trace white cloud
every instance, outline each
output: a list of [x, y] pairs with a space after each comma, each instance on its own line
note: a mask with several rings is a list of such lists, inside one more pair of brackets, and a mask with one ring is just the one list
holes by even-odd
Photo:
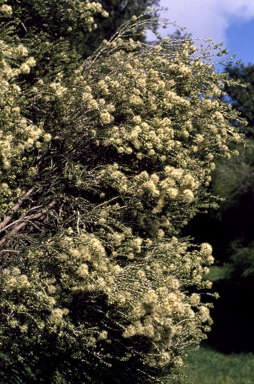
[[[226, 45], [226, 30], [234, 22], [242, 23], [254, 19], [254, 0], [160, 0], [160, 7], [168, 8], [166, 12], [161, 12], [161, 18], [166, 18], [180, 26], [186, 28], [186, 33], [191, 33], [193, 37], [204, 38], [212, 38], [215, 43], [224, 42]], [[170, 28], [166, 30], [161, 30], [161, 32], [164, 36], [173, 32], [176, 28]]]
[[218, 12], [222, 12], [223, 13], [225, 18], [229, 20], [235, 19], [240, 21], [243, 22], [248, 21], [254, 18], [254, 1], [252, 0], [216, 0], [218, 4], [217, 6], [218, 10]]

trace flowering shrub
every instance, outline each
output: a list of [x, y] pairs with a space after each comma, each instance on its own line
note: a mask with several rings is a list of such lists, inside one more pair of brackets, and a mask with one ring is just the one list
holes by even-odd
[[[29, 360], [37, 343], [44, 345], [45, 350], [50, 340], [55, 340], [56, 344], [70, 353], [69, 360], [74, 360], [78, 350], [83, 359], [91, 363], [100, 357], [102, 366], [113, 367], [118, 364], [126, 369], [125, 359], [132, 361], [136, 360], [137, 367], [153, 372], [163, 371], [162, 368], [181, 365], [181, 355], [178, 350], [178, 345], [185, 349], [203, 339], [202, 328], [210, 318], [208, 307], [201, 302], [200, 294], [196, 293], [188, 294], [188, 287], [195, 285], [201, 288], [208, 288], [208, 282], [201, 281], [212, 258], [205, 244], [201, 246], [201, 250], [188, 251], [189, 244], [176, 238], [160, 241], [155, 246], [146, 240], [142, 246], [142, 240], [127, 233], [121, 236], [122, 249], [128, 249], [127, 261], [131, 251], [134, 259], [130, 264], [116, 259], [119, 246], [119, 233], [112, 233], [110, 239], [111, 253], [99, 236], [83, 232], [77, 238], [68, 233], [53, 244], [29, 252], [25, 258], [25, 263], [16, 259], [10, 267], [2, 269], [1, 282], [5, 299], [1, 301], [2, 317], [2, 332], [3, 351], [13, 348], [18, 366], [24, 364], [38, 370]], [[81, 371], [80, 376], [88, 381], [87, 372]], [[111, 345], [119, 349], [116, 354], [112, 354]], [[146, 342], [137, 343], [137, 337], [147, 339]], [[140, 378], [146, 379], [145, 374], [140, 374]], [[93, 379], [100, 382], [96, 375]], [[144, 353], [149, 347], [149, 354]]]
[[[201, 294], [211, 284], [203, 279], [213, 259], [210, 244], [192, 245], [188, 239], [179, 238], [179, 230], [200, 210], [205, 209], [214, 202], [207, 192], [216, 156], [231, 157], [233, 144], [240, 141], [239, 133], [227, 129], [230, 120], [239, 118], [231, 107], [221, 102], [221, 88], [226, 76], [217, 74], [189, 39], [176, 46], [174, 39], [166, 38], [153, 47], [133, 41], [132, 36], [143, 24], [142, 17], [125, 24], [110, 41], [104, 41], [101, 47], [81, 65], [75, 64], [68, 68], [68, 48], [49, 59], [47, 74], [41, 66], [41, 56], [48, 44], [43, 37], [35, 50], [34, 41], [23, 43], [21, 34], [17, 31], [20, 41], [17, 46], [7, 38], [1, 41], [1, 139], [0, 148], [1, 170], [1, 271], [0, 332], [2, 376], [5, 383], [15, 382], [122, 383], [132, 380], [136, 383], [151, 383], [175, 372], [187, 350], [203, 339], [210, 323], [209, 304], [202, 303]], [[76, 1], [71, 8], [70, 18], [75, 25], [81, 4], [93, 12], [99, 9], [97, 3]], [[4, 18], [20, 10], [2, 4]], [[84, 22], [89, 30], [92, 22], [85, 12]], [[34, 32], [30, 19], [27, 28], [28, 37]]]

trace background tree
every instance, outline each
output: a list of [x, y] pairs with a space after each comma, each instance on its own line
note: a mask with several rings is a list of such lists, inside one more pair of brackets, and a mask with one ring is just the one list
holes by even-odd
[[[238, 352], [247, 351], [253, 351], [252, 338], [253, 340], [253, 319], [254, 315], [253, 300], [253, 273], [254, 269], [253, 246], [253, 216], [254, 210], [253, 181], [253, 98], [254, 84], [253, 79], [254, 69], [253, 65], [241, 66], [230, 66], [226, 68], [229, 78], [237, 82], [232, 85], [226, 85], [227, 96], [225, 100], [246, 119], [247, 124], [238, 126], [245, 136], [245, 143], [238, 148], [240, 155], [229, 160], [220, 160], [213, 175], [212, 185], [212, 192], [223, 198], [220, 208], [217, 212], [210, 212], [208, 217], [204, 215], [195, 218], [194, 222], [190, 223], [188, 229], [195, 237], [196, 241], [210, 241], [214, 248], [214, 254], [217, 261], [217, 265], [224, 269], [224, 277], [214, 285], [220, 294], [220, 298], [213, 312], [214, 323], [213, 330], [209, 337], [209, 342], [221, 350]], [[234, 126], [240, 124], [233, 121]]]
[[[106, 1], [102, 0], [94, 2], [78, 2], [71, 4], [64, 1], [59, 1], [57, 5], [53, 2], [50, 6], [47, 1], [39, 1], [27, 0], [25, 7], [20, 7], [19, 1], [11, 1], [8, 2], [12, 7], [17, 23], [17, 33], [24, 39], [29, 42], [30, 50], [33, 44], [34, 50], [41, 45], [42, 41], [47, 41], [47, 48], [41, 55], [44, 59], [46, 63], [57, 55], [59, 43], [69, 50], [68, 57], [61, 57], [61, 64], [68, 59], [69, 66], [72, 60], [77, 64], [78, 57], [82, 60], [90, 55], [97, 49], [104, 39], [108, 40], [115, 34], [120, 26], [125, 22], [130, 20], [132, 16], [139, 16], [144, 13], [148, 7], [159, 6], [159, 0], [139, 0], [134, 2], [127, 0], [116, 0]], [[135, 40], [139, 40], [144, 41], [145, 35], [140, 29], [135, 32]], [[156, 26], [156, 19], [149, 19], [155, 30]], [[32, 41], [28, 41], [32, 36]]]
[[220, 209], [220, 213], [221, 221], [225, 230], [225, 235], [227, 254], [231, 254], [232, 250], [229, 244], [234, 243], [233, 249], [238, 244], [240, 248], [245, 247], [253, 241], [253, 233], [251, 229], [253, 222], [252, 218], [253, 214], [253, 137], [252, 133], [254, 120], [253, 119], [253, 111], [254, 103], [253, 99], [254, 89], [254, 66], [251, 65], [247, 66], [242, 65], [238, 66], [230, 66], [226, 69], [230, 78], [238, 82], [234, 84], [226, 87], [233, 108], [240, 112], [241, 116], [245, 118], [247, 123], [240, 128], [245, 136], [245, 146], [238, 147], [241, 155], [227, 162], [222, 161], [215, 173], [213, 187], [214, 191], [224, 198], [225, 202]]
[[[98, 3], [68, 1], [62, 2], [33, 2], [35, 15], [46, 15], [43, 21], [31, 18], [31, 2], [14, 3], [13, 9], [8, 3], [2, 3], [0, 80], [1, 84], [1, 137], [0, 148], [1, 170], [1, 268], [0, 283], [2, 295], [0, 303], [1, 380], [6, 383], [125, 383], [131, 380], [136, 383], [149, 383], [174, 373], [188, 349], [203, 339], [210, 321], [209, 304], [202, 303], [201, 296], [210, 285], [203, 277], [213, 260], [211, 246], [205, 242], [198, 247], [179, 236], [180, 229], [198, 212], [214, 203], [207, 190], [216, 156], [231, 157], [232, 145], [240, 140], [239, 134], [232, 129], [228, 134], [229, 121], [239, 119], [232, 108], [221, 102], [221, 83], [227, 78], [216, 73], [195, 50], [190, 38], [176, 50], [175, 41], [168, 38], [149, 48], [133, 38], [144, 23], [142, 18], [125, 23], [110, 41], [106, 41], [83, 63], [77, 49], [70, 60], [71, 41], [75, 41], [79, 23], [89, 32], [93, 25], [91, 18], [97, 12], [103, 12]], [[61, 36], [70, 26], [73, 38]]]
[[[102, 43], [103, 39], [109, 40], [116, 32], [124, 22], [128, 22], [132, 16], [139, 16], [145, 13], [148, 7], [153, 7], [156, 9], [159, 5], [159, 0], [140, 0], [134, 2], [130, 0], [116, 0], [110, 1], [100, 0], [99, 2], [102, 6], [104, 10], [106, 10], [109, 16], [105, 19], [99, 15], [95, 18], [96, 24], [99, 25], [99, 30], [89, 34], [89, 36], [87, 33], [82, 42], [84, 44], [85, 42], [85, 55], [89, 56]], [[144, 42], [145, 40], [145, 35], [140, 28], [133, 37], [136, 41], [137, 40]], [[155, 17], [152, 21], [150, 17], [150, 26], [146, 25], [156, 31], [158, 21]]]
[[254, 124], [254, 114], [253, 110], [254, 106], [254, 101], [253, 97], [254, 89], [254, 66], [252, 65], [246, 66], [242, 64], [240, 65], [231, 65], [226, 67], [226, 71], [229, 76], [229, 78], [238, 81], [234, 85], [226, 86], [226, 90], [231, 102], [233, 107], [240, 112], [243, 117], [247, 120], [248, 126], [244, 126], [244, 132], [247, 137], [254, 135], [252, 131]]

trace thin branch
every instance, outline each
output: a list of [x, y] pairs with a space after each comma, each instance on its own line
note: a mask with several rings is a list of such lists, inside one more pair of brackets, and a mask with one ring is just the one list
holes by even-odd
[[33, 207], [28, 210], [26, 214], [21, 215], [18, 219], [5, 226], [5, 227], [1, 229], [0, 234], [3, 231], [5, 231], [11, 227], [16, 225], [20, 222], [23, 222], [26, 217], [27, 217], [29, 216], [25, 216], [30, 212], [42, 207], [42, 205], [38, 205], [40, 206]]
[[6, 252], [7, 252], [10, 253], [8, 252], [15, 253], [19, 253], [19, 251], [10, 249], [4, 249], [0, 251], [0, 254]]
[[[24, 227], [29, 223], [30, 223], [34, 220], [42, 218], [46, 214], [49, 209], [50, 208], [55, 205], [56, 201], [54, 200], [49, 204], [47, 208], [45, 208], [40, 211], [29, 216], [24, 216], [21, 221], [21, 219], [19, 219], [13, 224], [16, 224], [12, 230], [3, 237], [0, 241], [0, 247], [8, 241], [11, 236], [15, 235]], [[20, 223], [18, 226], [17, 223], [20, 222]]]
[[[13, 213], [17, 211], [21, 206], [24, 200], [28, 198], [33, 192], [35, 188], [33, 187], [25, 193], [18, 201], [13, 207], [11, 211]], [[7, 224], [12, 220], [12, 217], [13, 216], [9, 215], [5, 217], [1, 223], [0, 221], [0, 233], [4, 230]]]

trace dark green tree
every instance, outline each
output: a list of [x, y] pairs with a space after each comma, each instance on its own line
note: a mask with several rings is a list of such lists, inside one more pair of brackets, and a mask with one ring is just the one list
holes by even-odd
[[[215, 172], [213, 186], [215, 192], [225, 199], [218, 213], [220, 217], [222, 225], [225, 229], [226, 237], [226, 242], [225, 247], [229, 254], [235, 253], [237, 243], [240, 248], [244, 247], [253, 242], [253, 235], [252, 226], [253, 228], [254, 207], [253, 203], [254, 199], [253, 191], [254, 181], [254, 169], [253, 154], [254, 148], [253, 139], [254, 117], [254, 65], [243, 66], [243, 65], [228, 66], [226, 70], [230, 79], [237, 82], [233, 85], [226, 85], [226, 89], [228, 96], [228, 101], [241, 115], [245, 119], [246, 123], [240, 128], [245, 137], [245, 145], [239, 148], [239, 156], [226, 162], [222, 161]], [[229, 243], [234, 244], [232, 250]]]
[[233, 107], [234, 108], [241, 113], [242, 117], [244, 117], [247, 121], [248, 125], [244, 127], [244, 132], [246, 136], [253, 136], [254, 118], [254, 65], [246, 65], [243, 64], [239, 65], [231, 65], [226, 67], [226, 71], [230, 79], [236, 80], [238, 83], [226, 87], [226, 91], [229, 97], [229, 102], [231, 102]]
[[[159, 5], [159, 0], [140, 0], [136, 1], [128, 0], [114, 0], [110, 1], [104, 0], [97, 1], [102, 5], [103, 9], [107, 12], [109, 16], [106, 19], [99, 15], [95, 18], [95, 23], [99, 26], [98, 30], [93, 31], [90, 35], [87, 34], [83, 40], [83, 44], [85, 44], [85, 55], [87, 56], [91, 54], [101, 43], [105, 39], [109, 40], [116, 32], [122, 24], [130, 20], [133, 15], [137, 17], [145, 13], [148, 7], [155, 7], [155, 10]], [[145, 35], [142, 31], [142, 29], [138, 29], [135, 34], [134, 39], [136, 40], [145, 41]], [[150, 25], [156, 31], [157, 22], [155, 18]]]
[[196, 217], [189, 227], [196, 239], [200, 241], [209, 241], [213, 246], [217, 263], [224, 271], [224, 278], [216, 282], [215, 287], [220, 295], [220, 299], [216, 304], [213, 312], [214, 324], [212, 332], [209, 336], [209, 343], [222, 350], [229, 352], [253, 351], [253, 345], [252, 341], [254, 336], [253, 327], [254, 310], [253, 303], [254, 286], [253, 282], [254, 274], [254, 256], [253, 247], [254, 235], [253, 231], [254, 223], [254, 146], [253, 139], [254, 117], [254, 65], [226, 67], [227, 74], [230, 79], [237, 82], [233, 84], [226, 84], [227, 97], [224, 99], [247, 120], [244, 125], [231, 121], [232, 126], [238, 125], [245, 138], [244, 145], [238, 146], [239, 156], [225, 160], [220, 159], [214, 172], [211, 187], [214, 194], [223, 198], [218, 212], [209, 211], [209, 215], [203, 215]]
[[[198, 240], [202, 240], [206, 232], [208, 239], [214, 245], [214, 249], [217, 261], [227, 262], [232, 254], [231, 243], [234, 244], [234, 250], [237, 244], [242, 247], [253, 241], [253, 204], [254, 198], [253, 194], [254, 170], [253, 156], [254, 98], [254, 66], [235, 65], [231, 65], [226, 68], [226, 73], [229, 79], [235, 81], [233, 85], [225, 83], [226, 96], [223, 101], [230, 104], [235, 110], [239, 112], [244, 119], [244, 123], [232, 121], [231, 124], [238, 127], [245, 137], [244, 144], [238, 148], [239, 156], [224, 160], [219, 159], [217, 168], [213, 174], [213, 178], [211, 186], [213, 193], [221, 197], [223, 200], [218, 211], [210, 211], [209, 216], [200, 216], [195, 218], [194, 222], [190, 224], [193, 228], [193, 233]], [[198, 230], [201, 220], [204, 232]]]
[[[115, 0], [107, 1], [101, 0], [94, 2], [75, 2], [71, 5], [65, 1], [61, 0], [57, 3], [53, 2], [34, 0], [26, 0], [22, 8], [19, 1], [13, 0], [8, 2], [12, 7], [16, 22], [18, 35], [27, 41], [31, 50], [32, 46], [35, 50], [40, 46], [42, 42], [47, 42], [46, 52], [42, 52], [45, 62], [42, 63], [47, 71], [48, 62], [62, 50], [58, 48], [60, 42], [65, 48], [65, 52], [68, 46], [68, 57], [61, 57], [62, 65], [66, 60], [77, 63], [78, 56], [82, 60], [90, 55], [97, 49], [104, 39], [108, 40], [114, 35], [122, 24], [130, 20], [132, 16], [139, 16], [144, 13], [148, 7], [154, 6], [158, 6], [159, 0], [139, 0], [134, 2], [127, 0]], [[140, 27], [134, 34], [134, 39], [144, 41], [145, 35]], [[151, 23], [155, 29], [157, 24], [155, 19]], [[93, 3], [93, 9], [89, 4]]]

